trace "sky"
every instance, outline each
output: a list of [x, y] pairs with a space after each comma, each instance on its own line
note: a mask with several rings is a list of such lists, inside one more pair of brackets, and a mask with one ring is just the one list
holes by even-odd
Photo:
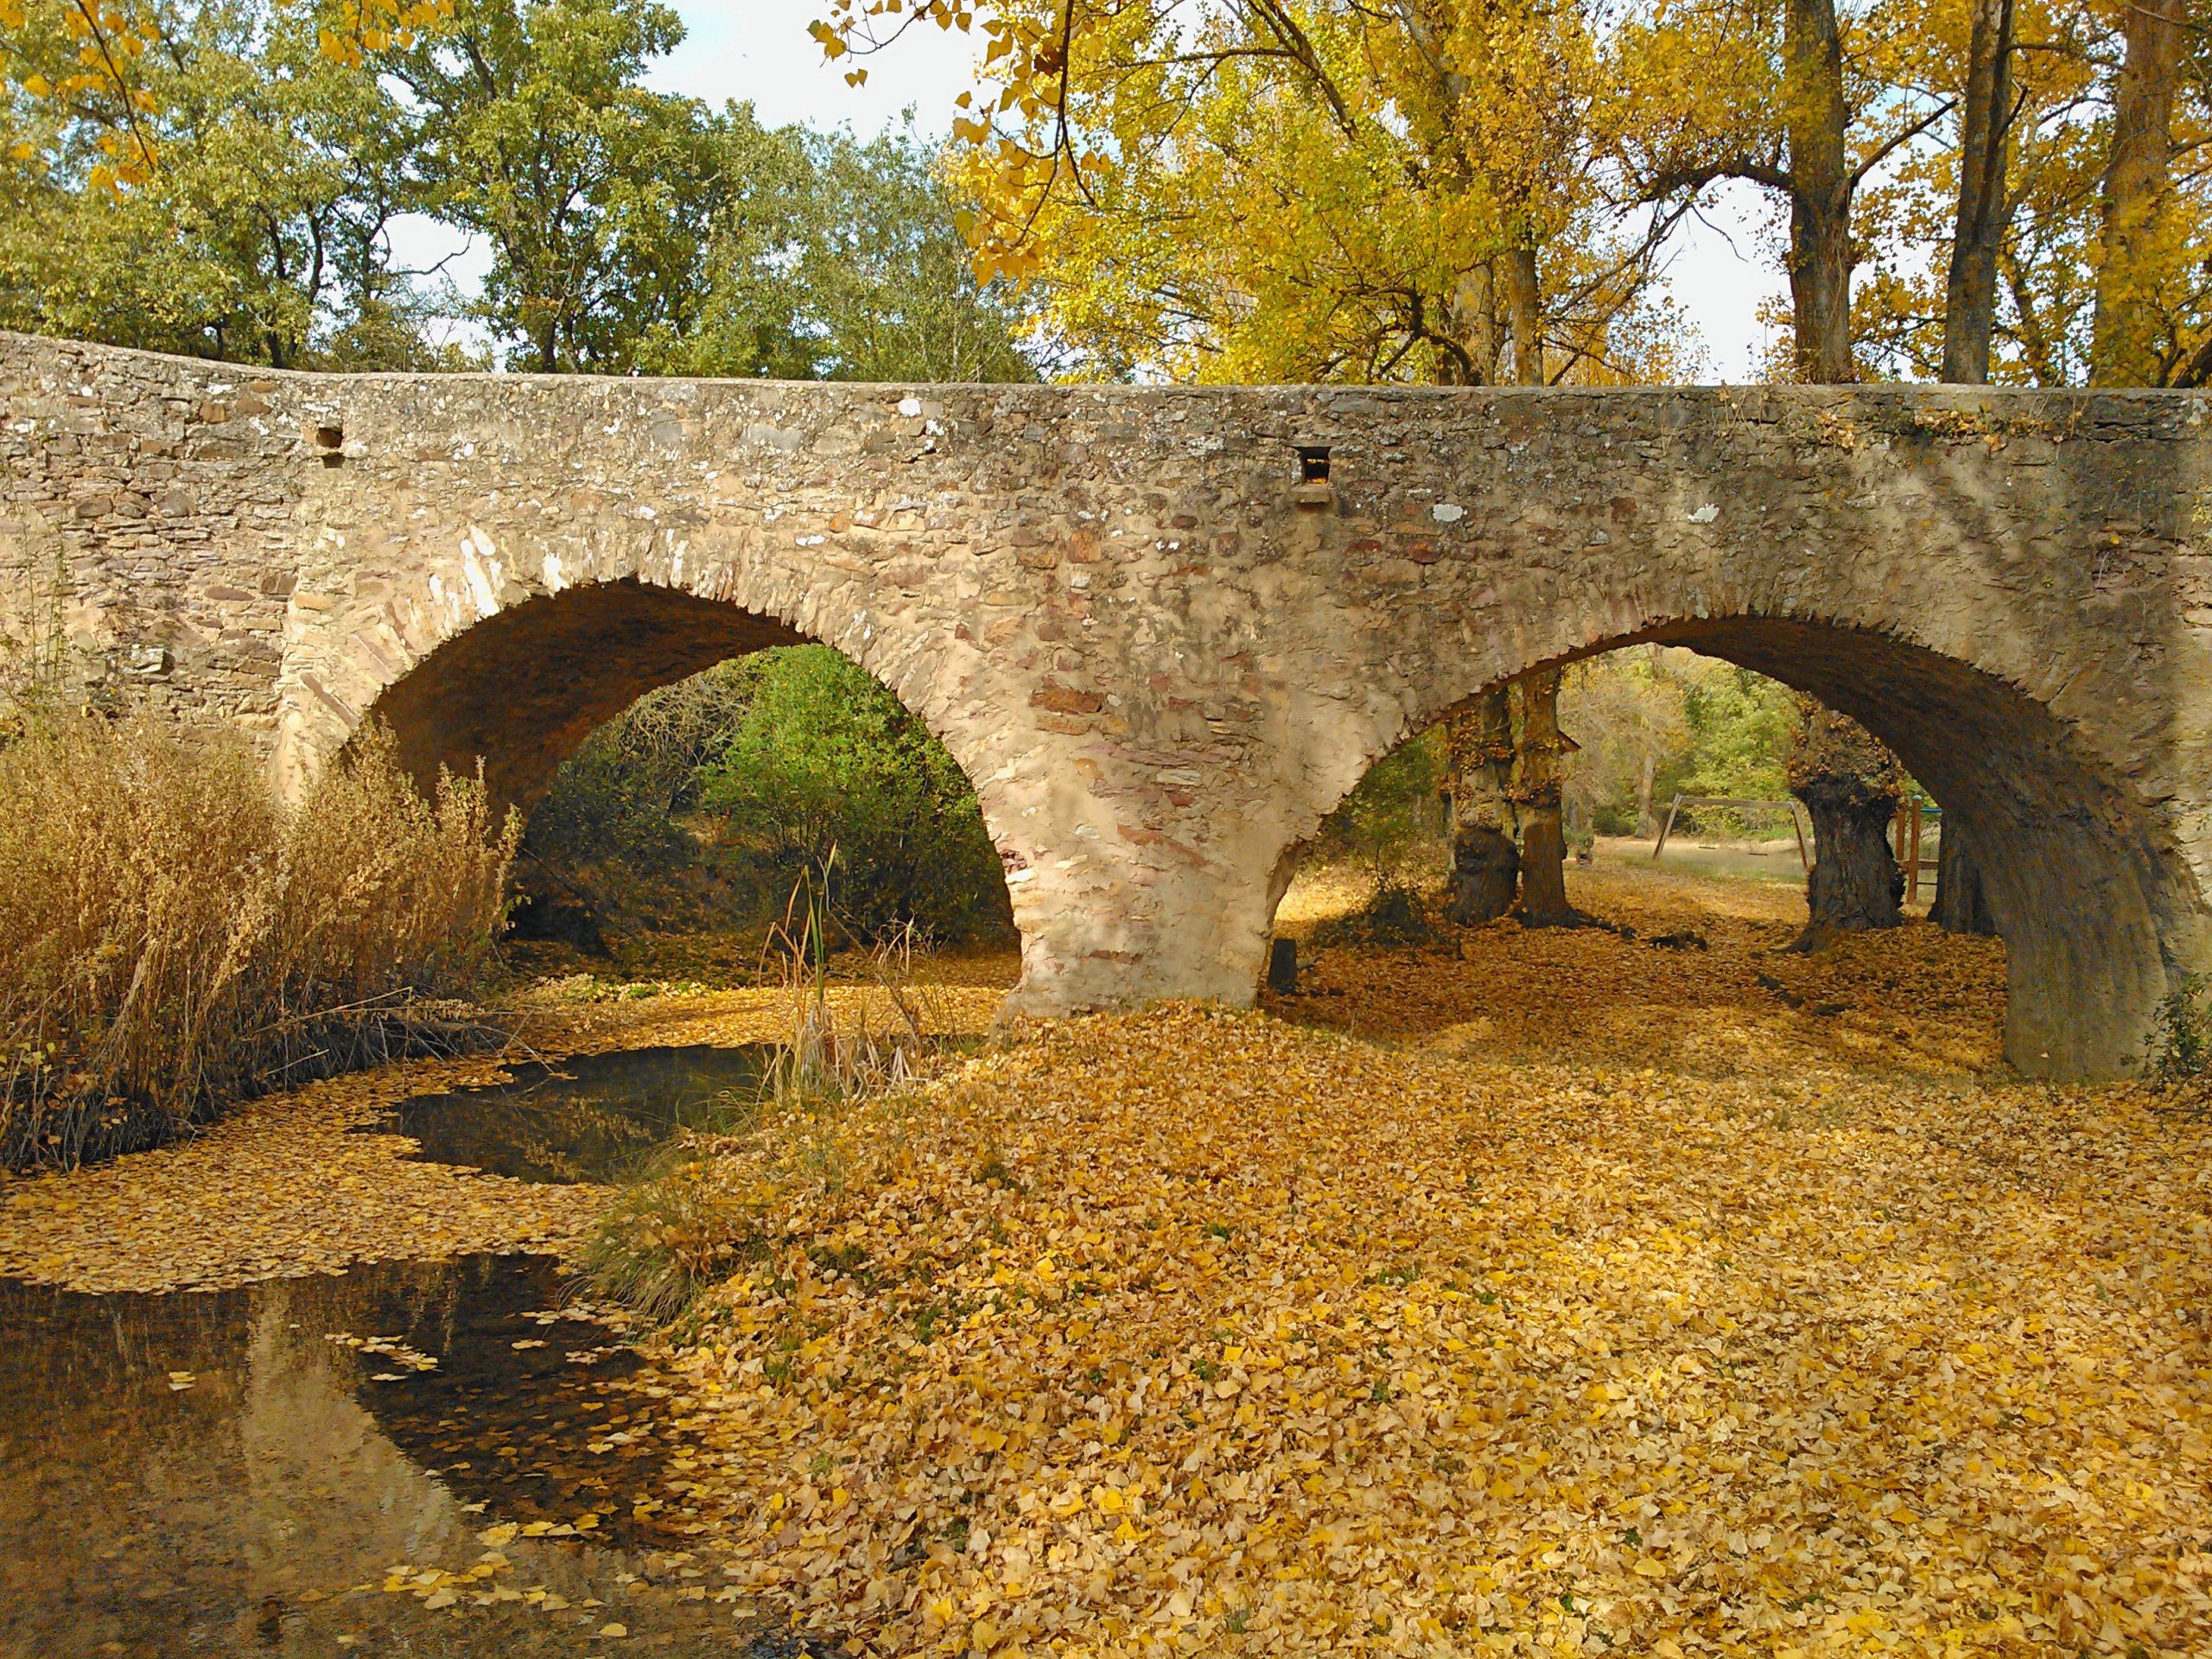
[[[869, 81], [857, 90], [845, 85], [843, 67], [827, 65], [806, 24], [827, 10], [816, 0], [672, 0], [690, 30], [685, 42], [648, 76], [653, 86], [713, 102], [750, 101], [765, 124], [849, 125], [864, 137], [899, 124], [911, 109], [918, 131], [936, 137], [948, 133], [953, 99], [971, 83], [972, 48], [967, 36], [925, 27], [869, 62]], [[1668, 273], [1670, 293], [1698, 332], [1704, 347], [1697, 378], [1741, 383], [1756, 378], [1765, 340], [1756, 315], [1763, 301], [1785, 289], [1776, 251], [1762, 234], [1763, 207], [1758, 189], [1745, 185], [1719, 194], [1705, 218], [1678, 233]], [[482, 280], [481, 250], [458, 250], [441, 228], [416, 223], [397, 238], [404, 262], [421, 266], [450, 252], [449, 271], [464, 285]]]

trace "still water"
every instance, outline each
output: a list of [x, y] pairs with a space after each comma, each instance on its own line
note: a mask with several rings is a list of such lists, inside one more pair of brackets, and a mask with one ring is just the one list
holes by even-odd
[[[435, 1263], [386, 1262], [216, 1294], [93, 1295], [0, 1282], [0, 1659], [92, 1655], [531, 1655], [639, 1651], [788, 1656], [807, 1649], [764, 1624], [687, 1529], [683, 1499], [686, 1438], [624, 1342], [620, 1315], [582, 1304], [550, 1257], [512, 1255]], [[761, 1059], [755, 1051], [640, 1051], [524, 1070], [509, 1084], [408, 1102], [394, 1116], [428, 1156], [537, 1179], [600, 1179], [637, 1164], [680, 1125], [715, 1121], [751, 1096]], [[508, 1526], [530, 1532], [487, 1547], [479, 1535]]]

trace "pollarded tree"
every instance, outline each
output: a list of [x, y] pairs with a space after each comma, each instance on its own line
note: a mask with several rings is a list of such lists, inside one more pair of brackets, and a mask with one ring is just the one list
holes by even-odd
[[1789, 760], [1789, 788], [1804, 802], [1812, 820], [1818, 853], [1808, 882], [1808, 924], [1796, 947], [1808, 951], [1822, 949], [1837, 933], [1894, 926], [1900, 921], [1904, 881], [1886, 839], [1904, 787], [1904, 773], [1893, 757], [1858, 725], [1807, 696], [1799, 697], [1800, 731]]
[[[1918, 0], [1886, 0], [1849, 12], [1832, 0], [1692, 0], [1687, 6], [1660, 6], [1624, 31], [1623, 60], [1636, 68], [1624, 96], [1671, 106], [1665, 117], [1634, 130], [1645, 148], [1631, 151], [1634, 175], [1656, 196], [1732, 177], [1773, 190], [1788, 207], [1792, 368], [1797, 379], [1830, 384], [1859, 378], [1852, 316], [1852, 276], [1863, 249], [1853, 232], [1860, 189], [1872, 175], [1940, 120], [1950, 106], [1933, 73], [1938, 54], [1924, 30]], [[1808, 744], [1792, 771], [1792, 789], [1806, 801], [1819, 834], [1815, 870], [1808, 888], [1810, 944], [1895, 916], [1895, 866], [1885, 841], [1863, 833], [1866, 804], [1878, 801], [1897, 763], [1868, 735], [1823, 710], [1814, 726], [1836, 741]]]

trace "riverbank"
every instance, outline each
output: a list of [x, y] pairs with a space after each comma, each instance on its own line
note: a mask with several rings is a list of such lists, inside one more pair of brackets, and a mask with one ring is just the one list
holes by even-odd
[[[349, 1262], [442, 1259], [479, 1252], [563, 1249], [605, 1203], [606, 1187], [523, 1182], [417, 1158], [413, 1140], [374, 1129], [403, 1100], [496, 1084], [521, 1065], [638, 1048], [702, 1045], [729, 1048], [777, 1042], [788, 1034], [789, 998], [782, 990], [674, 990], [638, 985], [579, 1001], [579, 987], [557, 982], [517, 1002], [518, 1040], [503, 1054], [403, 1063], [245, 1103], [174, 1145], [64, 1173], [0, 1181], [0, 1276], [86, 1292], [209, 1290], [337, 1270]], [[1002, 992], [976, 984], [930, 988], [921, 1000], [941, 1035], [977, 1037], [988, 1027]], [[887, 1025], [891, 1012], [881, 991], [850, 985], [828, 994], [841, 1019]]]

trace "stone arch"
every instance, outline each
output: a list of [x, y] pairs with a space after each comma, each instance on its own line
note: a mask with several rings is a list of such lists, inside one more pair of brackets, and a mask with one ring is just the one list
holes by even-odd
[[1985, 874], [1991, 911], [2008, 949], [2007, 1061], [2030, 1076], [2117, 1076], [2139, 1057], [2156, 1002], [2202, 959], [2212, 928], [2184, 850], [2169, 825], [2045, 703], [1998, 675], [1891, 632], [1829, 622], [1758, 614], [1680, 617], [1535, 657], [1507, 673], [1442, 681], [1421, 699], [1402, 728], [1359, 769], [1434, 723], [1465, 697], [1526, 672], [1646, 642], [1682, 646], [1758, 671], [1852, 716], [1884, 741], [1987, 854]]
[[554, 772], [593, 730], [645, 694], [736, 656], [807, 642], [809, 637], [772, 617], [632, 579], [582, 585], [522, 601], [455, 633], [382, 690], [365, 715], [391, 728], [403, 766], [420, 781], [429, 782], [442, 766], [466, 773], [480, 761], [493, 798], [529, 810], [543, 795]]
[[[529, 810], [543, 798], [556, 772], [592, 731], [648, 692], [734, 658], [780, 646], [826, 643], [883, 681], [881, 668], [853, 653], [851, 639], [826, 639], [776, 616], [632, 575], [529, 594], [458, 628], [373, 695], [353, 731], [374, 721], [391, 729], [402, 766], [426, 785], [443, 768], [466, 774], [480, 766], [493, 800]], [[955, 746], [960, 734], [887, 680], [888, 689], [947, 747], [974, 787], [976, 757]], [[1003, 855], [1005, 844], [986, 801], [984, 824]]]

